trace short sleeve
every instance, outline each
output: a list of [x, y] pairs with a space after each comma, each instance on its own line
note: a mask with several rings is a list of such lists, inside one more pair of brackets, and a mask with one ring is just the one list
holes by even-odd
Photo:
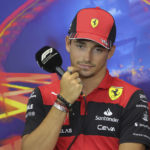
[[39, 88], [35, 88], [33, 92], [31, 94], [29, 98], [29, 100], [27, 106], [26, 117], [25, 126], [23, 134], [23, 136], [26, 134], [28, 134], [32, 132], [35, 128], [37, 128], [45, 117], [45, 112], [44, 110], [42, 98]]
[[150, 147], [150, 126], [149, 113], [148, 102], [146, 97], [143, 91], [139, 90], [134, 93], [130, 99], [126, 107], [123, 111], [121, 116], [120, 125], [120, 143], [132, 142], [135, 143], [140, 143]]

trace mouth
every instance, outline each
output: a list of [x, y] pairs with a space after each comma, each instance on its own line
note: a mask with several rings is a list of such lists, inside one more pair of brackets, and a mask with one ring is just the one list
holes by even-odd
[[78, 65], [80, 69], [87, 70], [89, 70], [95, 66], [88, 64], [80, 64]]

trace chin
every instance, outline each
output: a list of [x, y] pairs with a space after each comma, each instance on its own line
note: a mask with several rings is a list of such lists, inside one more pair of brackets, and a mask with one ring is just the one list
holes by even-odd
[[83, 71], [79, 72], [79, 76], [82, 78], [89, 78], [94, 76], [94, 73], [90, 72], [84, 72], [86, 71], [82, 72]]

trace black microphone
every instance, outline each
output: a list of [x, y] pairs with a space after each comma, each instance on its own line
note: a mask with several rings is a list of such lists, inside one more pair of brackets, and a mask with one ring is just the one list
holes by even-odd
[[63, 75], [65, 71], [61, 68], [62, 60], [61, 56], [56, 49], [53, 48], [49, 46], [46, 46], [42, 48], [36, 53], [35, 58], [39, 66], [44, 70], [48, 72], [52, 73], [56, 72], [59, 76], [62, 76]]
[[[46, 46], [42, 48], [36, 53], [35, 58], [39, 66], [44, 70], [48, 72], [52, 73], [56, 72], [60, 77], [64, 74], [65, 71], [61, 68], [62, 60], [61, 56], [57, 50], [49, 46]], [[82, 91], [81, 94], [82, 95], [84, 95]]]

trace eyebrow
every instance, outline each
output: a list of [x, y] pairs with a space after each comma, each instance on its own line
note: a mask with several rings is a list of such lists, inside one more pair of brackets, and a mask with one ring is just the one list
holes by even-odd
[[[92, 40], [84, 39], [77, 39], [76, 38], [75, 43], [78, 43], [85, 44], [86, 41], [90, 41]], [[99, 44], [95, 42], [96, 43], [94, 47], [104, 48], [106, 47], [104, 47]]]
[[81, 39], [83, 40], [79, 39], [77, 39], [76, 38], [75, 43], [78, 43], [85, 44], [86, 40], [87, 42], [88, 40]]

